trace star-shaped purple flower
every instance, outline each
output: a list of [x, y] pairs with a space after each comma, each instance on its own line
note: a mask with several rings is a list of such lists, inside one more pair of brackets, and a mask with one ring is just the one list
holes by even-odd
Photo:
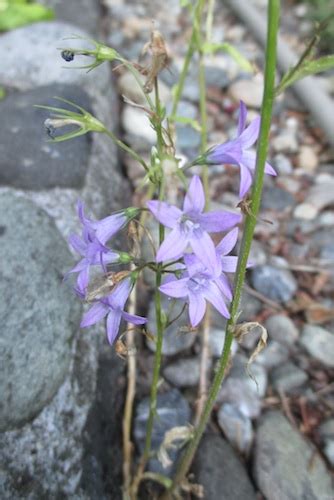
[[112, 263], [119, 261], [119, 254], [106, 247], [105, 244], [109, 239], [117, 233], [126, 222], [128, 217], [123, 213], [117, 213], [98, 221], [94, 221], [85, 217], [83, 202], [79, 200], [77, 207], [78, 215], [83, 226], [82, 235], [82, 239], [77, 235], [70, 235], [69, 242], [73, 249], [83, 257], [77, 265], [70, 270], [67, 274], [78, 272], [76, 292], [82, 297], [85, 296], [89, 280], [89, 274], [90, 266], [99, 265], [106, 271], [106, 265]]
[[211, 273], [194, 254], [187, 254], [184, 258], [187, 270], [181, 279], [174, 277], [169, 277], [159, 289], [163, 293], [174, 298], [182, 298], [187, 300], [189, 304], [189, 314], [190, 322], [193, 327], [197, 326], [203, 318], [206, 308], [206, 299], [217, 309], [220, 314], [226, 318], [230, 317], [225, 301], [226, 297], [229, 301], [232, 297], [231, 289], [226, 277], [223, 274], [219, 275]]
[[195, 175], [192, 179], [187, 193], [184, 200], [183, 210], [162, 201], [148, 201], [147, 205], [149, 209], [161, 224], [171, 229], [171, 231], [167, 236], [158, 250], [156, 257], [156, 262], [161, 262], [180, 258], [188, 245], [190, 246], [197, 257], [210, 271], [216, 273], [221, 270], [221, 265], [220, 261], [217, 257], [214, 244], [208, 233], [210, 232], [214, 233], [229, 230], [241, 221], [241, 215], [223, 211], [214, 211], [203, 213], [205, 205], [205, 197], [203, 187], [199, 176]]
[[[255, 169], [256, 161], [256, 152], [247, 150], [258, 140], [260, 128], [260, 118], [255, 118], [246, 128], [247, 109], [244, 103], [240, 100], [240, 107], [238, 129], [238, 137], [235, 139], [214, 147], [207, 152], [204, 156], [203, 162], [210, 164], [227, 164], [238, 165], [240, 168], [240, 181], [239, 195], [242, 199], [249, 189], [253, 180], [252, 176]], [[265, 173], [273, 176], [277, 175], [272, 166], [266, 161], [265, 168]]]
[[83, 328], [91, 326], [95, 324], [107, 316], [107, 335], [109, 343], [112, 344], [117, 336], [121, 320], [123, 319], [128, 322], [137, 325], [144, 324], [148, 321], [146, 318], [139, 316], [130, 314], [124, 311], [124, 307], [133, 286], [131, 278], [126, 278], [121, 281], [109, 295], [101, 299], [91, 307], [91, 309], [84, 314], [80, 326]]

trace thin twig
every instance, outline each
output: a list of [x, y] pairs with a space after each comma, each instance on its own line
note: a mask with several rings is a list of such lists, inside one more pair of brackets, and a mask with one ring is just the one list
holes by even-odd
[[[131, 441], [131, 427], [133, 411], [133, 404], [135, 396], [136, 386], [136, 353], [134, 331], [129, 323], [129, 328], [126, 335], [127, 349], [128, 353], [127, 374], [127, 388], [123, 422], [123, 480], [124, 490], [128, 492], [131, 482], [131, 473], [132, 461], [133, 445]], [[135, 285], [132, 291], [129, 302], [129, 308], [128, 312], [131, 314], [136, 314], [136, 306], [137, 290]]]
[[200, 366], [200, 375], [198, 391], [198, 397], [196, 407], [195, 421], [195, 426], [197, 426], [205, 404], [207, 397], [207, 378], [209, 358], [210, 356], [209, 339], [211, 320], [210, 308], [208, 308], [205, 315], [202, 334], [202, 340]]
[[259, 292], [255, 290], [251, 287], [245, 283], [244, 286], [244, 290], [248, 292], [251, 295], [257, 298], [266, 304], [277, 310], [281, 311], [283, 308], [281, 305], [276, 302], [272, 300], [267, 298], [266, 296]]

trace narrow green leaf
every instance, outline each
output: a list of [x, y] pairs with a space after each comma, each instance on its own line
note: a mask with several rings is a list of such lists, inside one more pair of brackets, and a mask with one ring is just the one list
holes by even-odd
[[205, 54], [214, 54], [220, 51], [228, 53], [238, 64], [245, 71], [253, 73], [253, 69], [252, 66], [246, 58], [234, 47], [228, 43], [217, 43], [205, 42], [201, 47], [202, 52]]
[[334, 55], [327, 55], [314, 60], [307, 60], [302, 63], [299, 68], [296, 69], [292, 68], [283, 76], [281, 81], [276, 90], [276, 95], [277, 95], [297, 81], [305, 77], [329, 70], [334, 68]]
[[175, 116], [173, 119], [174, 121], [185, 125], [189, 125], [197, 131], [201, 132], [201, 127], [198, 121], [197, 120], [181, 116]]

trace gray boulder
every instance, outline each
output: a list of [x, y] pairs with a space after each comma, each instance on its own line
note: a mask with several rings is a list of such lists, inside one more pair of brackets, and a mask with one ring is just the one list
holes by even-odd
[[312, 500], [332, 498], [333, 492], [330, 475], [321, 457], [310, 443], [301, 435], [297, 429], [293, 428], [286, 418], [280, 412], [269, 412], [263, 418], [258, 428], [256, 436], [254, 467], [255, 478], [258, 486], [265, 497], [269, 500], [287, 499], [292, 500]]
[[196, 455], [192, 469], [195, 475], [194, 482], [202, 485], [204, 489], [204, 496], [205, 500], [234, 500], [239, 499], [256, 500], [255, 492], [252, 484], [244, 466], [233, 449], [224, 439], [217, 435], [211, 434], [207, 434], [202, 440]]
[[66, 244], [61, 238], [51, 219], [42, 211], [29, 202], [7, 193], [0, 197], [0, 225], [1, 231], [0, 258], [0, 294], [2, 298], [0, 303], [1, 329], [1, 391], [3, 398], [0, 413], [0, 430], [11, 429], [23, 424], [35, 416], [54, 395], [65, 378], [69, 366], [71, 350], [70, 344], [79, 322], [80, 305], [67, 286], [62, 284], [62, 278], [65, 272], [74, 265]]
[[[52, 143], [52, 139], [48, 137], [43, 122], [50, 117], [50, 112], [34, 107], [34, 105], [45, 105], [66, 108], [72, 111], [78, 111], [68, 105], [54, 99], [55, 95], [74, 102], [90, 112], [92, 107], [89, 96], [79, 87], [75, 85], [67, 85], [56, 84], [38, 88], [22, 93], [15, 92], [9, 93], [5, 99], [0, 102], [0, 113], [6, 126], [0, 128], [0, 184], [11, 186], [22, 189], [37, 190], [59, 187], [79, 188], [83, 187], [88, 166], [91, 143], [89, 135], [84, 135], [73, 140], [60, 143]], [[59, 129], [58, 135], [65, 133], [65, 130]]]

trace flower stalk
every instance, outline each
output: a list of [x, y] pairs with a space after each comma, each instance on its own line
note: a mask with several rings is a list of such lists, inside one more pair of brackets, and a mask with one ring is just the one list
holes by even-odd
[[277, 35], [279, 22], [280, 6], [280, 0], [269, 0], [268, 9], [268, 22], [265, 64], [265, 83], [261, 115], [261, 125], [257, 151], [255, 175], [251, 198], [251, 207], [252, 213], [246, 215], [244, 230], [235, 278], [234, 296], [231, 305], [230, 312], [231, 316], [227, 324], [224, 347], [212, 385], [202, 414], [198, 425], [194, 432], [193, 438], [186, 449], [179, 463], [172, 487], [168, 489], [162, 497], [163, 500], [169, 499], [179, 488], [189, 470], [201, 438], [204, 432], [226, 371], [232, 342], [245, 275], [247, 263], [256, 223], [256, 218], [259, 211], [263, 184], [265, 163], [268, 149], [269, 136], [274, 95], [276, 62]]
[[[156, 325], [157, 330], [156, 339], [156, 347], [154, 359], [153, 373], [150, 398], [149, 413], [146, 429], [146, 438], [144, 451], [139, 463], [137, 471], [130, 489], [130, 495], [131, 499], [136, 500], [140, 483], [144, 477], [145, 467], [150, 457], [154, 419], [156, 415], [158, 387], [159, 381], [161, 364], [164, 326], [162, 318], [161, 293], [159, 289], [162, 279], [163, 264], [159, 263], [157, 267], [156, 276], [155, 301]], [[163, 160], [164, 148], [161, 119], [161, 105], [159, 97], [158, 79], [155, 77], [154, 85], [155, 89], [155, 104], [157, 119], [156, 127], [157, 141], [157, 150], [161, 165]], [[159, 223], [159, 244], [161, 245], [164, 239], [164, 226]], [[162, 182], [160, 181], [158, 185], [159, 200], [163, 198], [163, 193]]]

